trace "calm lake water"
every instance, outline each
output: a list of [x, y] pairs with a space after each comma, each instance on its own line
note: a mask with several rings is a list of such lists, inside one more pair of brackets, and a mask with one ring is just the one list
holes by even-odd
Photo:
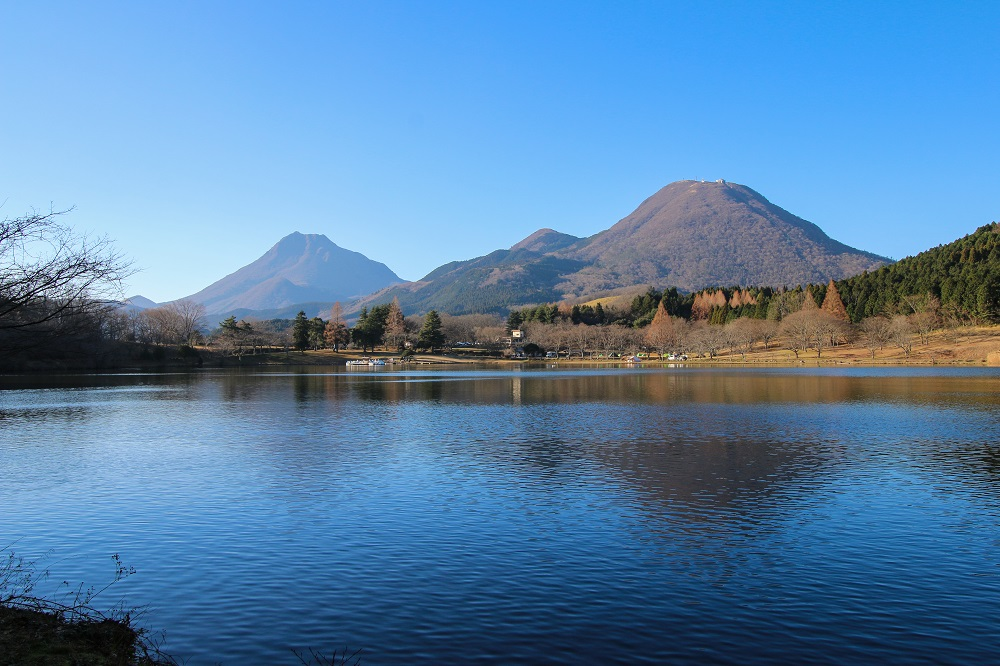
[[362, 664], [523, 663], [996, 663], [1000, 649], [1000, 372], [986, 369], [657, 369], [544, 370], [215, 372], [0, 380], [0, 540], [22, 555], [42, 555], [55, 580], [101, 584], [113, 577], [113, 553], [138, 571], [100, 599], [150, 606], [145, 625], [166, 631], [165, 650], [190, 664], [300, 663], [290, 649], [361, 650]]

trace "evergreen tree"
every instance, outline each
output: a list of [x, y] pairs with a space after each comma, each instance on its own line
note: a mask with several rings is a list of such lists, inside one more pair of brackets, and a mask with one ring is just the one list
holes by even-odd
[[359, 317], [351, 331], [351, 335], [352, 339], [356, 345], [361, 345], [362, 349], [362, 353], [366, 353], [370, 345], [374, 351], [374, 344], [372, 340], [372, 324], [367, 307], [364, 307], [359, 315]]
[[309, 326], [308, 335], [310, 348], [315, 349], [319, 349], [323, 347], [325, 341], [324, 334], [326, 322], [317, 316], [309, 320]]
[[444, 343], [445, 339], [442, 330], [442, 323], [439, 315], [435, 310], [431, 310], [426, 314], [423, 325], [418, 335], [418, 341], [417, 346], [421, 348], [433, 351], [434, 348], [440, 348]]
[[310, 323], [306, 316], [304, 311], [299, 311], [295, 318], [292, 331], [293, 345], [296, 350], [303, 351], [308, 348], [310, 340], [309, 338], [310, 332]]

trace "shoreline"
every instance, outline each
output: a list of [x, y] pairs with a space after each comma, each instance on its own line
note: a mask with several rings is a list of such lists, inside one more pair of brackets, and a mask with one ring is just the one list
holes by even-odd
[[[519, 359], [488, 356], [485, 350], [412, 355], [407, 362], [387, 363], [386, 369], [402, 369], [435, 365], [492, 365], [503, 367], [555, 365], [585, 367], [611, 366], [620, 367], [650, 367], [683, 365], [689, 367], [925, 367], [938, 366], [961, 367], [1000, 367], [1000, 326], [979, 326], [966, 329], [938, 330], [926, 337], [926, 343], [915, 339], [909, 354], [899, 347], [877, 350], [873, 359], [870, 349], [853, 343], [824, 347], [820, 356], [813, 348], [796, 353], [773, 342], [768, 350], [759, 345], [745, 354], [728, 350], [708, 358], [691, 357], [683, 361], [664, 359], [654, 352], [641, 354], [639, 363], [599, 355], [587, 358], [573, 357]], [[355, 350], [277, 351], [239, 357], [225, 356], [210, 347], [189, 348], [184, 354], [178, 349], [164, 347], [163, 359], [155, 361], [133, 358], [111, 359], [76, 359], [72, 362], [35, 362], [0, 370], [0, 378], [7, 376], [129, 372], [150, 373], [232, 368], [302, 367], [337, 367], [360, 358], [399, 359], [399, 351], [373, 351], [365, 353]]]

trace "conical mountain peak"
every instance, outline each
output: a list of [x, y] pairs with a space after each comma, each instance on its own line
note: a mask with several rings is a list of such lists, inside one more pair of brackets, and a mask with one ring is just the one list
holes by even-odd
[[243, 310], [273, 310], [300, 303], [317, 302], [327, 303], [355, 298], [403, 281], [383, 264], [367, 258], [363, 254], [339, 247], [324, 235], [294, 232], [281, 239], [257, 260], [187, 298], [204, 304], [210, 314], [227, 313]]
[[585, 299], [625, 288], [653, 285], [691, 291], [714, 286], [776, 286], [819, 283], [851, 276], [890, 263], [889, 259], [855, 249], [828, 237], [819, 227], [775, 205], [750, 187], [721, 180], [711, 182], [684, 180], [663, 187], [611, 227], [584, 240], [548, 229], [541, 229], [510, 248], [463, 262], [454, 262], [432, 272], [419, 283], [379, 294], [379, 299], [398, 297], [405, 308], [422, 312], [431, 309], [452, 313], [494, 311], [501, 312], [520, 305]]

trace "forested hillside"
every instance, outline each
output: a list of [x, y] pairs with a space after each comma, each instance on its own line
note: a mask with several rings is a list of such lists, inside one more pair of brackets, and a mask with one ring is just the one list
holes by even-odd
[[421, 313], [432, 309], [451, 314], [481, 313], [502, 314], [521, 307], [563, 301], [585, 302], [618, 291], [660, 285], [688, 292], [718, 285], [769, 285], [779, 289], [807, 283], [822, 284], [887, 264], [889, 259], [855, 249], [828, 237], [819, 227], [775, 205], [747, 186], [724, 182], [679, 181], [666, 186], [644, 201], [636, 210], [606, 230], [584, 239], [545, 228], [509, 248], [466, 261], [452, 262], [433, 271], [419, 281], [392, 286], [349, 306], [353, 312], [398, 298], [403, 308]]
[[962, 318], [991, 322], [1000, 321], [1000, 224], [993, 222], [954, 242], [934, 248], [871, 272], [867, 272], [837, 282], [837, 286], [852, 321], [897, 310], [913, 297], [924, 298], [929, 294], [940, 300], [941, 308]]

